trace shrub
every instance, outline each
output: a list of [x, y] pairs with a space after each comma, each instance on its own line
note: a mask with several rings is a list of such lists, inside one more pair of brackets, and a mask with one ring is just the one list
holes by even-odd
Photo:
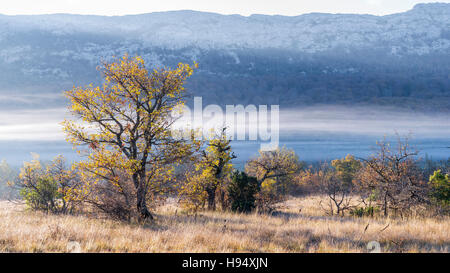
[[364, 207], [356, 208], [350, 211], [350, 215], [358, 217], [368, 216], [373, 217], [374, 215], [375, 214], [379, 212], [379, 208], [371, 206], [367, 207]]
[[208, 195], [205, 189], [205, 184], [209, 183], [206, 177], [201, 175], [201, 173], [195, 173], [187, 173], [185, 176], [186, 181], [181, 187], [179, 191], [179, 196], [181, 205], [187, 209], [196, 212], [201, 208], [205, 206], [208, 196]]
[[255, 195], [258, 193], [260, 188], [257, 179], [254, 177], [249, 176], [244, 172], [235, 171], [233, 174], [231, 182], [227, 189], [228, 193], [228, 197], [230, 201], [231, 205], [231, 210], [235, 211], [244, 212], [249, 212], [255, 208], [255, 203], [256, 199]]
[[[110, 167], [109, 171], [104, 171], [101, 178], [92, 176], [90, 172], [84, 168], [80, 167], [78, 171], [81, 177], [81, 185], [79, 190], [73, 192], [69, 197], [73, 200], [77, 200], [86, 205], [90, 212], [99, 212], [113, 219], [117, 220], [130, 222], [135, 220], [140, 221], [141, 219], [139, 213], [136, 209], [136, 188], [129, 176], [123, 169]], [[166, 182], [166, 180], [159, 183], [154, 182], [148, 189], [149, 192], [146, 195], [146, 202], [152, 205], [149, 209], [153, 208], [165, 202], [164, 195], [166, 188], [161, 184]], [[169, 184], [172, 181], [167, 178]]]
[[75, 171], [70, 171], [65, 168], [65, 161], [63, 157], [57, 157], [49, 164], [43, 165], [36, 154], [31, 162], [25, 162], [23, 167], [20, 173], [17, 185], [20, 189], [20, 194], [30, 208], [34, 210], [42, 210], [47, 212], [60, 213], [71, 213], [75, 208], [77, 201], [69, 197], [73, 192], [78, 190], [79, 181]]
[[266, 179], [261, 185], [261, 189], [256, 195], [256, 205], [258, 212], [263, 213], [269, 213], [273, 212], [276, 208], [277, 204], [285, 200], [285, 196], [277, 193], [276, 181], [273, 179]]
[[[98, 210], [113, 219], [125, 221], [130, 221], [133, 217], [137, 217], [137, 213], [135, 207], [136, 197], [135, 189], [132, 181], [126, 176], [122, 174], [119, 174], [120, 179], [118, 179], [116, 184], [109, 183], [109, 181], [103, 180], [92, 183], [91, 188], [90, 195], [83, 198], [85, 202], [94, 206]], [[87, 185], [86, 180], [84, 185]]]
[[429, 182], [431, 187], [431, 198], [435, 204], [440, 205], [438, 206], [448, 207], [450, 204], [450, 181], [449, 176], [450, 175], [441, 173], [441, 170], [436, 170], [434, 174], [430, 176]]
[[55, 211], [58, 204], [58, 200], [62, 199], [62, 194], [58, 190], [58, 186], [56, 182], [50, 177], [38, 177], [33, 187], [25, 187], [20, 190], [20, 195], [26, 203], [29, 208], [36, 210], [51, 211]]

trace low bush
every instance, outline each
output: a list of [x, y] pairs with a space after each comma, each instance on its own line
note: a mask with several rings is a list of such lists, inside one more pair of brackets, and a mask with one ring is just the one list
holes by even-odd
[[40, 210], [55, 213], [72, 213], [78, 204], [76, 200], [70, 198], [71, 194], [78, 189], [79, 181], [76, 172], [66, 169], [65, 165], [65, 161], [63, 157], [56, 157], [53, 161], [48, 164], [42, 164], [39, 160], [37, 154], [31, 162], [25, 162], [19, 176], [18, 181], [14, 185], [18, 186], [20, 190], [20, 195], [24, 200], [29, 208], [36, 210]]
[[249, 176], [244, 172], [235, 171], [232, 176], [231, 182], [228, 187], [228, 196], [231, 208], [232, 211], [245, 212], [249, 212], [255, 208], [256, 195], [260, 189], [257, 179], [254, 177]]
[[350, 215], [358, 217], [362, 217], [367, 216], [373, 217], [375, 214], [379, 213], [380, 209], [377, 207], [370, 206], [368, 207], [361, 207], [350, 210]]

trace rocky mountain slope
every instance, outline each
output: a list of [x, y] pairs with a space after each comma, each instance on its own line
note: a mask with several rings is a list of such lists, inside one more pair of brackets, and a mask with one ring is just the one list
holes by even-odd
[[31, 97], [33, 102], [61, 102], [50, 94], [57, 94], [71, 86], [101, 81], [95, 69], [101, 59], [106, 59], [126, 53], [142, 55], [150, 67], [171, 66], [179, 62], [199, 62], [200, 68], [188, 84], [193, 94], [200, 95], [209, 103], [276, 103], [290, 107], [305, 104], [376, 104], [435, 110], [446, 110], [450, 104], [450, 4], [417, 4], [412, 10], [402, 13], [384, 16], [341, 14], [307, 14], [293, 17], [257, 15], [246, 17], [238, 15], [223, 15], [191, 11], [177, 11], [125, 16], [87, 16], [63, 14], [28, 16], [0, 16], [0, 107], [20, 106]]

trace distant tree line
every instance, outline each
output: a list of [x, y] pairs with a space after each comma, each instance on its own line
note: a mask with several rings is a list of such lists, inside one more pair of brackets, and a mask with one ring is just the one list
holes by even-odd
[[[338, 49], [328, 52], [309, 54], [286, 50], [265, 49], [257, 50], [237, 50], [232, 50], [238, 57], [238, 62], [231, 56], [220, 50], [199, 51], [194, 58], [202, 65], [196, 73], [186, 81], [186, 86], [193, 91], [190, 95], [202, 96], [205, 103], [236, 104], [279, 104], [285, 107], [316, 104], [336, 105], [351, 105], [358, 104], [376, 106], [391, 106], [397, 108], [447, 112], [450, 107], [450, 82], [448, 78], [449, 65], [448, 54], [436, 54], [395, 56], [385, 53], [391, 51], [386, 49], [380, 50], [373, 49], [348, 52]], [[64, 80], [56, 79], [53, 73], [44, 73], [38, 77], [24, 77], [22, 63], [0, 63], [0, 69], [5, 72], [0, 74], [0, 78], [6, 90], [53, 90], [58, 91], [65, 86], [72, 86], [73, 81], [86, 83], [93, 82], [100, 85], [103, 78], [94, 76], [95, 65], [87, 60], [70, 60], [70, 67], [65, 63], [69, 60], [38, 53], [31, 58], [35, 63], [30, 65], [50, 62], [70, 76]], [[184, 62], [191, 62], [193, 48], [174, 50], [154, 48], [136, 50], [137, 54], [147, 56], [158, 56], [161, 63], [170, 67], [176, 66], [180, 60]], [[95, 35], [81, 38], [81, 46], [87, 46], [88, 40], [111, 45], [118, 48], [126, 46], [108, 38]], [[53, 52], [62, 50], [66, 45], [51, 43], [45, 45]], [[49, 38], [44, 41], [54, 41]]]

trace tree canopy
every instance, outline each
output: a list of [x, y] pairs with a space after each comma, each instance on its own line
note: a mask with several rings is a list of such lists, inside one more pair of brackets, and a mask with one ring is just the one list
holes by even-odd
[[146, 68], [143, 58], [124, 56], [111, 62], [103, 62], [99, 69], [105, 78], [102, 86], [76, 87], [64, 94], [70, 99], [70, 110], [81, 122], [70, 120], [64, 121], [63, 125], [69, 141], [77, 147], [81, 145], [88, 145], [88, 155], [86, 160], [79, 163], [79, 167], [103, 183], [110, 183], [118, 187], [119, 171], [126, 172], [136, 188], [136, 208], [141, 219], [153, 218], [147, 207], [146, 197], [150, 187], [162, 179], [166, 180], [173, 174], [171, 166], [191, 154], [196, 145], [195, 141], [190, 142], [172, 137], [171, 132], [171, 126], [175, 120], [171, 114], [176, 107], [184, 103], [185, 80], [192, 75], [194, 67], [181, 63], [174, 69], [166, 68], [150, 71]]

